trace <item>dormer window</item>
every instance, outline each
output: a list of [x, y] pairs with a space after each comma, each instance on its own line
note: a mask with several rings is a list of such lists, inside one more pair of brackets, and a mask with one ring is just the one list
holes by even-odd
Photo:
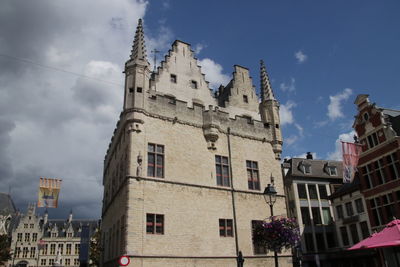
[[337, 176], [337, 168], [334, 166], [328, 166], [327, 169], [328, 174], [331, 176]]
[[299, 166], [299, 170], [305, 174], [310, 174], [311, 172], [311, 164], [307, 162], [303, 161], [301, 162], [300, 162]]
[[195, 89], [199, 88], [198, 87], [197, 81], [192, 80], [191, 83], [191, 88]]
[[177, 76], [175, 74], [171, 74], [170, 77], [170, 81], [173, 83], [177, 83]]

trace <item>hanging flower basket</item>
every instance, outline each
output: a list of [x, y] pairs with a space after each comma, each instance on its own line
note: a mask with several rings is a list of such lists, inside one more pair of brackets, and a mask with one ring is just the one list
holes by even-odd
[[257, 225], [254, 229], [253, 235], [253, 239], [255, 243], [266, 248], [271, 251], [281, 252], [283, 248], [287, 249], [296, 246], [300, 239], [300, 232], [299, 227], [297, 222], [295, 218], [275, 217], [271, 217], [269, 221], [265, 221]]

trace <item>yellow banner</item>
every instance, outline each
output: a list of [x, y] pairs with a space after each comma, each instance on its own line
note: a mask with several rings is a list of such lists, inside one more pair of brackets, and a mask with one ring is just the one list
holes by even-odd
[[38, 207], [55, 208], [57, 208], [60, 189], [62, 180], [58, 179], [48, 178], [40, 178], [39, 190], [38, 197]]

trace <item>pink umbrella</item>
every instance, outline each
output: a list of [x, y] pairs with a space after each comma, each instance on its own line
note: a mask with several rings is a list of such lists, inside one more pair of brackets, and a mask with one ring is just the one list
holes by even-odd
[[400, 246], [400, 220], [394, 220], [387, 224], [387, 225], [383, 230], [377, 233], [374, 233], [369, 237], [356, 244], [347, 250], [365, 249], [370, 248], [380, 248], [385, 247]]

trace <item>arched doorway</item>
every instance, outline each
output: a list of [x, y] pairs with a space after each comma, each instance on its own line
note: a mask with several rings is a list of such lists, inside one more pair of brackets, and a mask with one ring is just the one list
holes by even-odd
[[20, 261], [15, 265], [18, 267], [27, 267], [28, 266], [28, 262], [26, 261]]

